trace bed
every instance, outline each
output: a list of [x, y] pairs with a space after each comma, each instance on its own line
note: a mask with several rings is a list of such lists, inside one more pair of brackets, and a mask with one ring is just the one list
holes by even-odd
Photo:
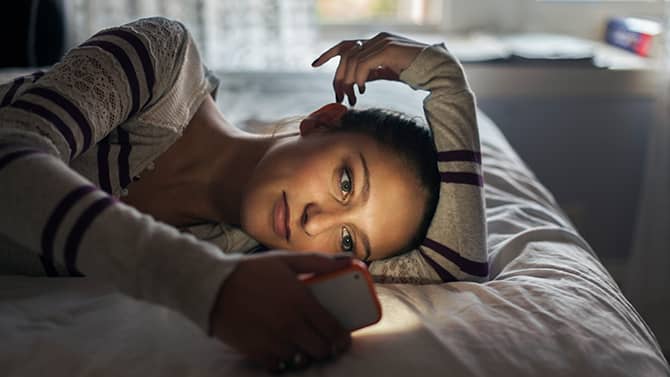
[[[479, 113], [484, 171], [491, 280], [484, 284], [460, 282], [437, 285], [380, 285], [376, 286], [384, 315], [379, 324], [354, 332], [352, 349], [334, 362], [318, 364], [297, 373], [303, 376], [368, 376], [372, 373], [388, 376], [670, 376], [670, 369], [652, 333], [553, 198], [515, 152], [496, 125], [484, 113]], [[40, 377], [47, 373], [51, 376], [266, 376], [266, 371], [250, 363], [221, 342], [204, 337], [199, 329], [175, 312], [123, 296], [110, 287], [82, 278], [40, 278], [0, 275], [0, 368], [4, 376]], [[223, 75], [217, 102], [231, 121], [253, 130], [264, 121], [305, 113], [332, 99], [329, 74], [229, 72]], [[419, 115], [424, 94], [393, 83], [373, 83], [357, 106], [379, 105]]]

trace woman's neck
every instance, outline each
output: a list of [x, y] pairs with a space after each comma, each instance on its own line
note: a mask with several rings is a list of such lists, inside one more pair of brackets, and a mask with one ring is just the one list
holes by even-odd
[[180, 227], [206, 222], [222, 222], [232, 225], [240, 224], [240, 208], [242, 196], [258, 162], [277, 139], [245, 132], [237, 128], [225, 120], [211, 97], [207, 97], [200, 106], [184, 131], [183, 135], [155, 160], [156, 169], [142, 173], [142, 179], [130, 184], [128, 196], [122, 197], [123, 201], [141, 211], [151, 215], [158, 220]]
[[240, 207], [245, 189], [253, 174], [255, 167], [266, 152], [277, 140], [268, 136], [251, 134], [241, 130], [226, 121], [213, 100], [209, 96], [199, 108], [188, 127], [181, 146], [189, 158], [175, 167], [174, 177], [181, 177], [176, 181], [184, 183], [176, 185], [185, 191], [178, 196], [185, 199], [179, 211], [186, 218], [190, 218], [195, 221], [212, 221], [235, 225], [240, 224]]

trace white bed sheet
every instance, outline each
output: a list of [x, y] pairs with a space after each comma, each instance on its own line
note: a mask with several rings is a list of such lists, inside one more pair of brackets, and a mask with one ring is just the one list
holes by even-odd
[[[651, 332], [555, 202], [553, 197], [535, 178], [490, 120], [480, 113], [480, 123], [487, 204], [488, 243], [493, 280], [484, 284], [462, 282], [428, 286], [377, 285], [384, 316], [377, 325], [355, 332], [351, 350], [334, 362], [318, 364], [297, 373], [303, 376], [368, 376], [372, 373], [393, 376], [670, 376], [670, 370]], [[0, 369], [4, 376], [30, 377], [55, 376], [247, 376], [266, 375], [265, 371], [249, 363], [224, 344], [208, 338], [176, 312], [127, 298], [111, 288], [86, 278], [41, 278], [0, 276]], [[245, 74], [225, 77], [219, 102], [232, 121], [263, 115], [267, 118], [302, 113], [330, 99], [330, 80], [322, 76], [260, 75]], [[423, 95], [392, 84], [372, 84], [362, 104], [383, 104], [417, 114]]]

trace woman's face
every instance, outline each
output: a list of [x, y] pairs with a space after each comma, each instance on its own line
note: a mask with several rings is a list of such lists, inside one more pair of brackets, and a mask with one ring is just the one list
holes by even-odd
[[403, 162], [369, 136], [342, 132], [316, 132], [304, 137], [296, 136], [278, 141], [259, 162], [242, 200], [241, 213], [241, 226], [252, 237], [269, 248], [297, 251], [314, 251], [330, 253], [350, 252], [360, 259], [374, 260], [386, 257], [406, 246], [416, 231], [423, 215], [425, 196], [416, 179]]

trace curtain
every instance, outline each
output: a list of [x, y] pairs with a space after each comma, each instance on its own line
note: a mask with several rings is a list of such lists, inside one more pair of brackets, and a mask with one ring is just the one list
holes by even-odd
[[67, 2], [66, 13], [69, 31], [68, 38], [70, 46], [78, 44], [102, 28], [121, 24], [140, 17], [161, 15], [179, 20], [185, 24], [193, 35], [209, 68], [221, 70], [307, 70], [316, 53], [317, 27], [316, 0], [119, 0], [115, 1], [101, 0], [72, 0]]
[[[670, 69], [670, 38], [666, 35], [664, 38], [665, 53], [663, 58], [664, 68], [659, 74], [660, 88], [657, 118], [655, 123], [651, 128], [647, 153], [642, 191], [633, 248], [628, 268], [628, 274], [624, 288], [626, 294], [653, 330], [666, 355], [670, 355], [670, 291], [670, 219]], [[666, 8], [666, 34], [670, 32], [670, 4]]]

